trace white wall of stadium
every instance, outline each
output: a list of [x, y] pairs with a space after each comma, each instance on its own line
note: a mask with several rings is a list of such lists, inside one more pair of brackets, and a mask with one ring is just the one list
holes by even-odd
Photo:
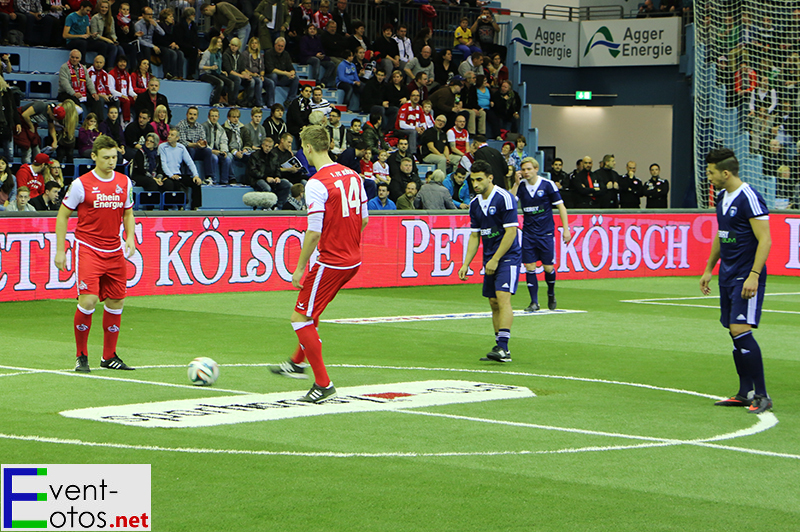
[[671, 65], [678, 64], [680, 59], [680, 19], [676, 17], [649, 19], [606, 20], [573, 22], [510, 16], [504, 16], [497, 19], [507, 21], [511, 30], [511, 45], [515, 47], [515, 58], [523, 64], [532, 65], [570, 67], [613, 67]]
[[617, 172], [624, 173], [626, 163], [630, 160], [637, 161], [637, 176], [644, 181], [650, 178], [648, 167], [655, 162], [661, 166], [661, 175], [671, 181], [673, 106], [619, 106], [599, 107], [532, 105], [532, 126], [539, 129], [539, 146], [557, 146], [556, 155], [564, 160], [565, 171], [572, 171], [576, 160], [587, 155], [593, 158], [595, 170], [605, 154], [615, 154]]

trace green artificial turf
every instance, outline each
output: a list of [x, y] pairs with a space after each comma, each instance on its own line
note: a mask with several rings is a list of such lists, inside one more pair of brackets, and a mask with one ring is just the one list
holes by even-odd
[[[90, 340], [90, 377], [74, 374], [73, 302], [65, 300], [2, 303], [3, 329], [0, 368], [0, 455], [3, 464], [152, 463], [152, 530], [175, 531], [309, 531], [461, 531], [465, 530], [660, 531], [796, 530], [800, 509], [800, 448], [797, 333], [800, 314], [800, 278], [770, 277], [767, 293], [786, 294], [766, 297], [765, 312], [756, 335], [764, 354], [767, 382], [779, 423], [763, 432], [703, 445], [703, 440], [753, 427], [759, 420], [742, 409], [713, 407], [713, 399], [681, 391], [717, 396], [733, 395], [738, 387], [728, 334], [718, 323], [717, 299], [679, 299], [652, 305], [624, 301], [660, 298], [693, 298], [700, 295], [696, 277], [558, 281], [558, 307], [587, 312], [516, 317], [512, 331], [512, 363], [503, 365], [478, 361], [494, 345], [490, 319], [441, 320], [361, 325], [322, 323], [319, 328], [329, 372], [337, 387], [428, 380], [467, 380], [528, 387], [537, 397], [428, 407], [412, 412], [393, 411], [328, 415], [198, 428], [146, 428], [62, 417], [58, 412], [79, 408], [229, 395], [224, 390], [258, 393], [294, 391], [303, 396], [311, 382], [275, 377], [264, 364], [278, 363], [290, 355], [297, 343], [288, 320], [297, 293], [285, 292], [140, 297], [126, 300], [118, 353], [136, 372], [114, 372], [98, 369], [102, 349], [101, 314], [96, 313]], [[344, 290], [325, 312], [324, 319], [488, 311], [478, 285], [461, 286]], [[221, 377], [213, 388], [165, 387], [153, 383], [189, 385], [184, 366], [196, 356], [209, 356], [221, 364]], [[512, 300], [518, 310], [528, 305], [525, 286]], [[229, 454], [234, 450], [285, 454]], [[88, 446], [56, 440], [77, 440], [101, 445]]]

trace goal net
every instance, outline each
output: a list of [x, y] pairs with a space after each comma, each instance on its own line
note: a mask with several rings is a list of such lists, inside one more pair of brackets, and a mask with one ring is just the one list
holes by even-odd
[[694, 3], [696, 40], [694, 86], [695, 112], [694, 151], [697, 199], [699, 208], [714, 206], [714, 193], [705, 176], [705, 156], [712, 148], [725, 147], [733, 149], [740, 163], [740, 177], [763, 195], [770, 209], [800, 208], [800, 168], [797, 163], [800, 135], [800, 2], [749, 0], [709, 0]]

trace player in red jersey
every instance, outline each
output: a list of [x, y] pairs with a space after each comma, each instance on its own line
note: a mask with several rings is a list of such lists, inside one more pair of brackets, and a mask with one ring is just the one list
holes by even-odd
[[[132, 183], [126, 175], [115, 171], [118, 153], [116, 141], [105, 135], [101, 135], [95, 140], [91, 156], [97, 165], [92, 171], [81, 176], [73, 182], [61, 205], [56, 221], [57, 250], [54, 263], [60, 271], [67, 270], [65, 246], [68, 220], [74, 209], [79, 213], [73, 248], [78, 289], [78, 304], [74, 319], [77, 352], [75, 371], [90, 373], [87, 344], [93, 314], [98, 301], [104, 301], [104, 340], [102, 368], [132, 371], [115, 353], [127, 283], [126, 258], [132, 256], [135, 249]], [[121, 225], [125, 231], [124, 245], [121, 237]]]
[[[310, 165], [318, 169], [306, 186], [306, 200], [308, 207], [308, 226], [297, 265], [292, 278], [292, 285], [301, 290], [290, 320], [299, 340], [299, 346], [292, 358], [272, 369], [273, 373], [294, 378], [306, 378], [303, 362], [307, 359], [314, 373], [315, 381], [311, 389], [300, 401], [319, 404], [335, 397], [337, 392], [328, 376], [322, 357], [321, 343], [317, 329], [319, 317], [341, 288], [356, 274], [361, 263], [361, 234], [368, 221], [367, 198], [363, 182], [358, 174], [349, 168], [332, 162], [328, 154], [329, 138], [323, 126], [305, 126], [300, 135], [301, 145]], [[303, 273], [315, 248], [319, 250], [319, 257], [303, 280]]]

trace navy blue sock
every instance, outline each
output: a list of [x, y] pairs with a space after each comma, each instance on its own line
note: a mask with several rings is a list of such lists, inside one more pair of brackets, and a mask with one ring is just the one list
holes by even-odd
[[748, 375], [752, 380], [754, 389], [756, 395], [767, 396], [764, 374], [761, 350], [759, 345], [753, 336], [752, 331], [749, 331], [734, 338], [733, 341], [736, 348], [740, 354], [743, 368]]
[[554, 291], [556, 279], [556, 271], [554, 268], [551, 273], [545, 271], [544, 275], [545, 281], [547, 285], [547, 290], [548, 296], [554, 296]]
[[508, 343], [510, 339], [510, 329], [500, 329], [497, 334], [497, 345], [504, 350], [508, 352]]
[[740, 385], [739, 390], [737, 394], [743, 397], [747, 397], [749, 393], [753, 390], [753, 380], [749, 375], [742, 360], [742, 356], [737, 347], [734, 347], [733, 352], [733, 357], [737, 373], [739, 377]]
[[531, 303], [538, 303], [538, 282], [537, 277], [535, 271], [526, 272], [526, 280], [528, 288], [531, 298]]

